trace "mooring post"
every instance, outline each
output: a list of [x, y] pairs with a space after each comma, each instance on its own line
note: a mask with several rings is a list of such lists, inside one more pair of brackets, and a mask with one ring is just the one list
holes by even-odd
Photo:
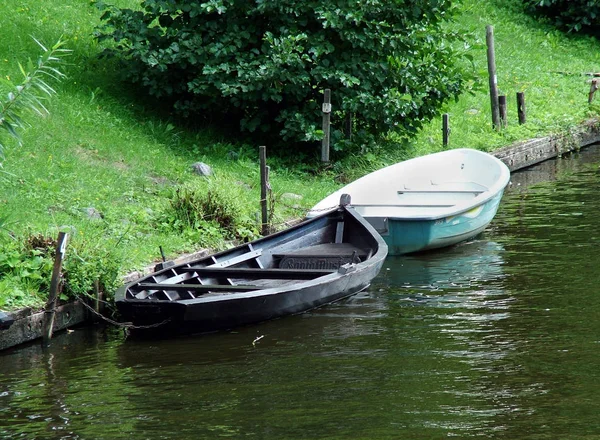
[[500, 121], [502, 127], [506, 127], [507, 125], [507, 105], [506, 96], [504, 95], [499, 95], [498, 98], [499, 107]]
[[260, 202], [261, 208], [261, 232], [263, 236], [268, 235], [268, 209], [267, 202], [268, 180], [268, 172], [266, 162], [266, 146], [259, 146], [260, 169], [261, 189], [261, 198]]
[[526, 123], [526, 112], [525, 99], [524, 92], [517, 92], [517, 107], [519, 124], [521, 125]]
[[329, 162], [330, 140], [330, 125], [331, 103], [331, 89], [324, 89], [324, 100], [322, 106], [323, 119], [322, 126], [323, 130], [322, 151], [321, 160], [325, 163]]
[[590, 90], [588, 100], [588, 104], [591, 104], [593, 100], [596, 90], [598, 90], [598, 80], [596, 79], [592, 79], [591, 82]]
[[98, 279], [94, 279], [94, 311], [96, 312], [96, 316], [92, 317], [94, 322], [98, 322], [102, 311], [103, 294], [101, 289], [100, 288], [100, 283]]
[[500, 129], [500, 117], [498, 97], [497, 80], [495, 57], [494, 40], [494, 31], [493, 26], [487, 24], [486, 29], [487, 59], [490, 93], [492, 116], [492, 122], [493, 126], [496, 130]]
[[450, 114], [446, 113], [442, 115], [442, 122], [443, 142], [443, 147], [447, 147], [449, 142], [450, 129], [449, 126], [449, 115]]
[[42, 340], [44, 345], [48, 344], [48, 343], [52, 337], [56, 310], [59, 295], [62, 264], [65, 255], [68, 237], [68, 234], [64, 232], [59, 232], [57, 243], [53, 269], [48, 300], [45, 307], [44, 314]]
[[348, 139], [352, 139], [352, 122], [353, 116], [352, 112], [348, 111], [346, 115], [345, 122], [345, 137]]

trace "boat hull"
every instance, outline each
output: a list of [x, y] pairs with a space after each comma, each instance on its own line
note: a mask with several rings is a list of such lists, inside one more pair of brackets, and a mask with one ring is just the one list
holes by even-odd
[[432, 250], [454, 245], [473, 238], [485, 230], [496, 215], [503, 193], [502, 191], [488, 201], [467, 211], [451, 216], [433, 220], [414, 220], [390, 217], [365, 217], [370, 222], [380, 234], [388, 246], [388, 255], [399, 255]]
[[218, 301], [187, 303], [175, 302], [158, 305], [132, 301], [120, 305], [119, 312], [126, 319], [142, 329], [136, 333], [155, 334], [154, 329], [162, 334], [206, 333], [243, 326], [301, 313], [337, 301], [366, 289], [382, 267], [379, 265], [361, 274], [355, 274], [351, 283], [341, 279], [337, 282], [317, 285], [306, 288], [266, 295], [232, 298]]

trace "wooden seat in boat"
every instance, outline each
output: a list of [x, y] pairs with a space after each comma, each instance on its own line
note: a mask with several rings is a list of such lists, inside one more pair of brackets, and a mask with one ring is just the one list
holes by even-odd
[[278, 267], [282, 269], [322, 269], [337, 270], [340, 266], [350, 263], [358, 263], [369, 257], [372, 251], [360, 248], [348, 243], [326, 243], [299, 249], [288, 253], [276, 254], [273, 255], [278, 262]]

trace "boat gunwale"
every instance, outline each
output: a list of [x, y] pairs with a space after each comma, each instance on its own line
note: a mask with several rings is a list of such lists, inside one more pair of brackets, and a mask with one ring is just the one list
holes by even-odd
[[[484, 205], [497, 197], [501, 198], [504, 191], [503, 189], [493, 194], [488, 194], [488, 197], [481, 201], [467, 205], [460, 204], [452, 205], [452, 209], [448, 208], [441, 212], [441, 208], [435, 208], [440, 210], [433, 215], [415, 215], [405, 214], [400, 216], [388, 215], [376, 215], [360, 214], [367, 218], [387, 218], [388, 220], [401, 221], [434, 221], [446, 218], [460, 215]], [[400, 207], [397, 205], [366, 205], [353, 205], [356, 207], [385, 207]], [[425, 206], [415, 206], [415, 208], [425, 209]], [[471, 200], [477, 200], [475, 198]]]
[[[462, 214], [483, 205], [497, 197], [501, 197], [510, 180], [510, 170], [501, 160], [494, 156], [476, 149], [464, 148], [457, 149], [448, 150], [430, 155], [413, 158], [406, 161], [396, 163], [372, 172], [346, 185], [319, 202], [308, 212], [307, 217], [311, 217], [313, 213], [321, 210], [320, 205], [327, 205], [326, 200], [339, 198], [339, 194], [346, 193], [352, 194], [353, 188], [361, 186], [375, 178], [374, 175], [388, 173], [392, 170], [407, 168], [412, 161], [421, 161], [430, 156], [442, 154], [461, 153], [482, 157], [497, 167], [500, 173], [497, 179], [486, 190], [469, 200], [442, 208], [436, 207], [435, 213], [427, 215], [422, 213], [403, 213], [399, 215], [371, 215], [359, 212], [364, 218], [386, 218], [398, 221], [433, 221]], [[358, 203], [352, 206], [359, 208], [368, 207], [386, 207], [404, 209], [408, 208], [395, 203], [381, 204]], [[414, 206], [422, 211], [428, 208], [424, 206]], [[482, 186], [479, 182], [470, 182]], [[451, 182], [455, 183], [468, 183], [466, 182]]]

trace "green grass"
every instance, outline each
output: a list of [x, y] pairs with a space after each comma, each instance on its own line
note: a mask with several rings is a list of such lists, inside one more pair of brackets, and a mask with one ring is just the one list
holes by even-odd
[[[486, 151], [491, 151], [519, 140], [542, 136], [568, 129], [598, 114], [597, 109], [588, 105], [588, 95], [591, 77], [582, 74], [600, 71], [600, 46], [597, 40], [588, 37], [567, 35], [533, 20], [520, 12], [520, 0], [502, 0], [484, 1], [466, 0], [464, 4], [464, 11], [454, 26], [458, 31], [474, 34], [472, 53], [474, 69], [479, 75], [478, 91], [474, 94], [463, 95], [458, 102], [449, 104], [445, 110], [450, 116], [451, 133], [449, 147], [454, 148], [466, 146]], [[508, 127], [498, 133], [492, 129], [487, 70], [486, 25], [494, 26], [495, 51], [499, 93], [507, 96], [508, 116]], [[422, 154], [442, 148], [441, 117], [427, 126], [414, 143], [416, 154]], [[516, 92], [525, 92], [527, 112], [527, 124], [518, 126]]]
[[[60, 229], [71, 233], [66, 262], [71, 290], [80, 293], [90, 290], [94, 279], [99, 279], [109, 294], [119, 282], [118, 275], [144, 266], [160, 257], [159, 246], [171, 257], [206, 246], [217, 248], [230, 245], [231, 236], [209, 222], [201, 229], [174, 227], [178, 220], [170, 207], [177, 187], [191, 188], [201, 193], [218, 187], [223, 200], [236, 200], [241, 223], [249, 237], [260, 229], [256, 221], [260, 207], [258, 146], [243, 145], [214, 131], [188, 129], [133, 95], [111, 63], [96, 58], [101, 49], [91, 35], [101, 16], [92, 3], [79, 0], [4, 0], [0, 22], [4, 37], [0, 41], [0, 76], [19, 82], [18, 63], [38, 57], [39, 49], [32, 36], [50, 46], [62, 37], [73, 52], [61, 69], [69, 79], [54, 85], [58, 93], [48, 104], [50, 114], [43, 118], [28, 116], [31, 127], [22, 133], [22, 146], [9, 139], [0, 179], [0, 254], [22, 256], [7, 263], [0, 258], [0, 309], [13, 309], [27, 305], [40, 306], [49, 283], [31, 274], [39, 262], [39, 273], [46, 273], [50, 253], [43, 254], [45, 267], [27, 244], [32, 236], [55, 237]], [[600, 47], [595, 39], [563, 35], [520, 14], [518, 0], [464, 1], [464, 13], [452, 27], [474, 36], [470, 40], [473, 65], [480, 78], [473, 94], [467, 94], [443, 110], [450, 114], [451, 129], [450, 148], [469, 147], [490, 151], [518, 140], [545, 135], [572, 127], [596, 114], [588, 104], [589, 78], [578, 74], [597, 71], [600, 64]], [[344, 183], [392, 162], [442, 149], [441, 117], [429, 123], [415, 140], [332, 164], [328, 171], [312, 171], [308, 165], [293, 165], [271, 158], [271, 184], [276, 196], [275, 223], [282, 225], [288, 219], [300, 216], [312, 205]], [[494, 24], [499, 89], [509, 98], [509, 127], [499, 132], [492, 129], [487, 85], [485, 25]], [[521, 90], [526, 94], [528, 123], [523, 127], [516, 123], [515, 94]], [[212, 166], [215, 175], [208, 180], [193, 173], [190, 165], [199, 160]], [[84, 210], [93, 207], [103, 215], [100, 219], [88, 219]], [[282, 193], [301, 194], [301, 201], [278, 200]], [[114, 0], [118, 6], [136, 7], [136, 0]]]

